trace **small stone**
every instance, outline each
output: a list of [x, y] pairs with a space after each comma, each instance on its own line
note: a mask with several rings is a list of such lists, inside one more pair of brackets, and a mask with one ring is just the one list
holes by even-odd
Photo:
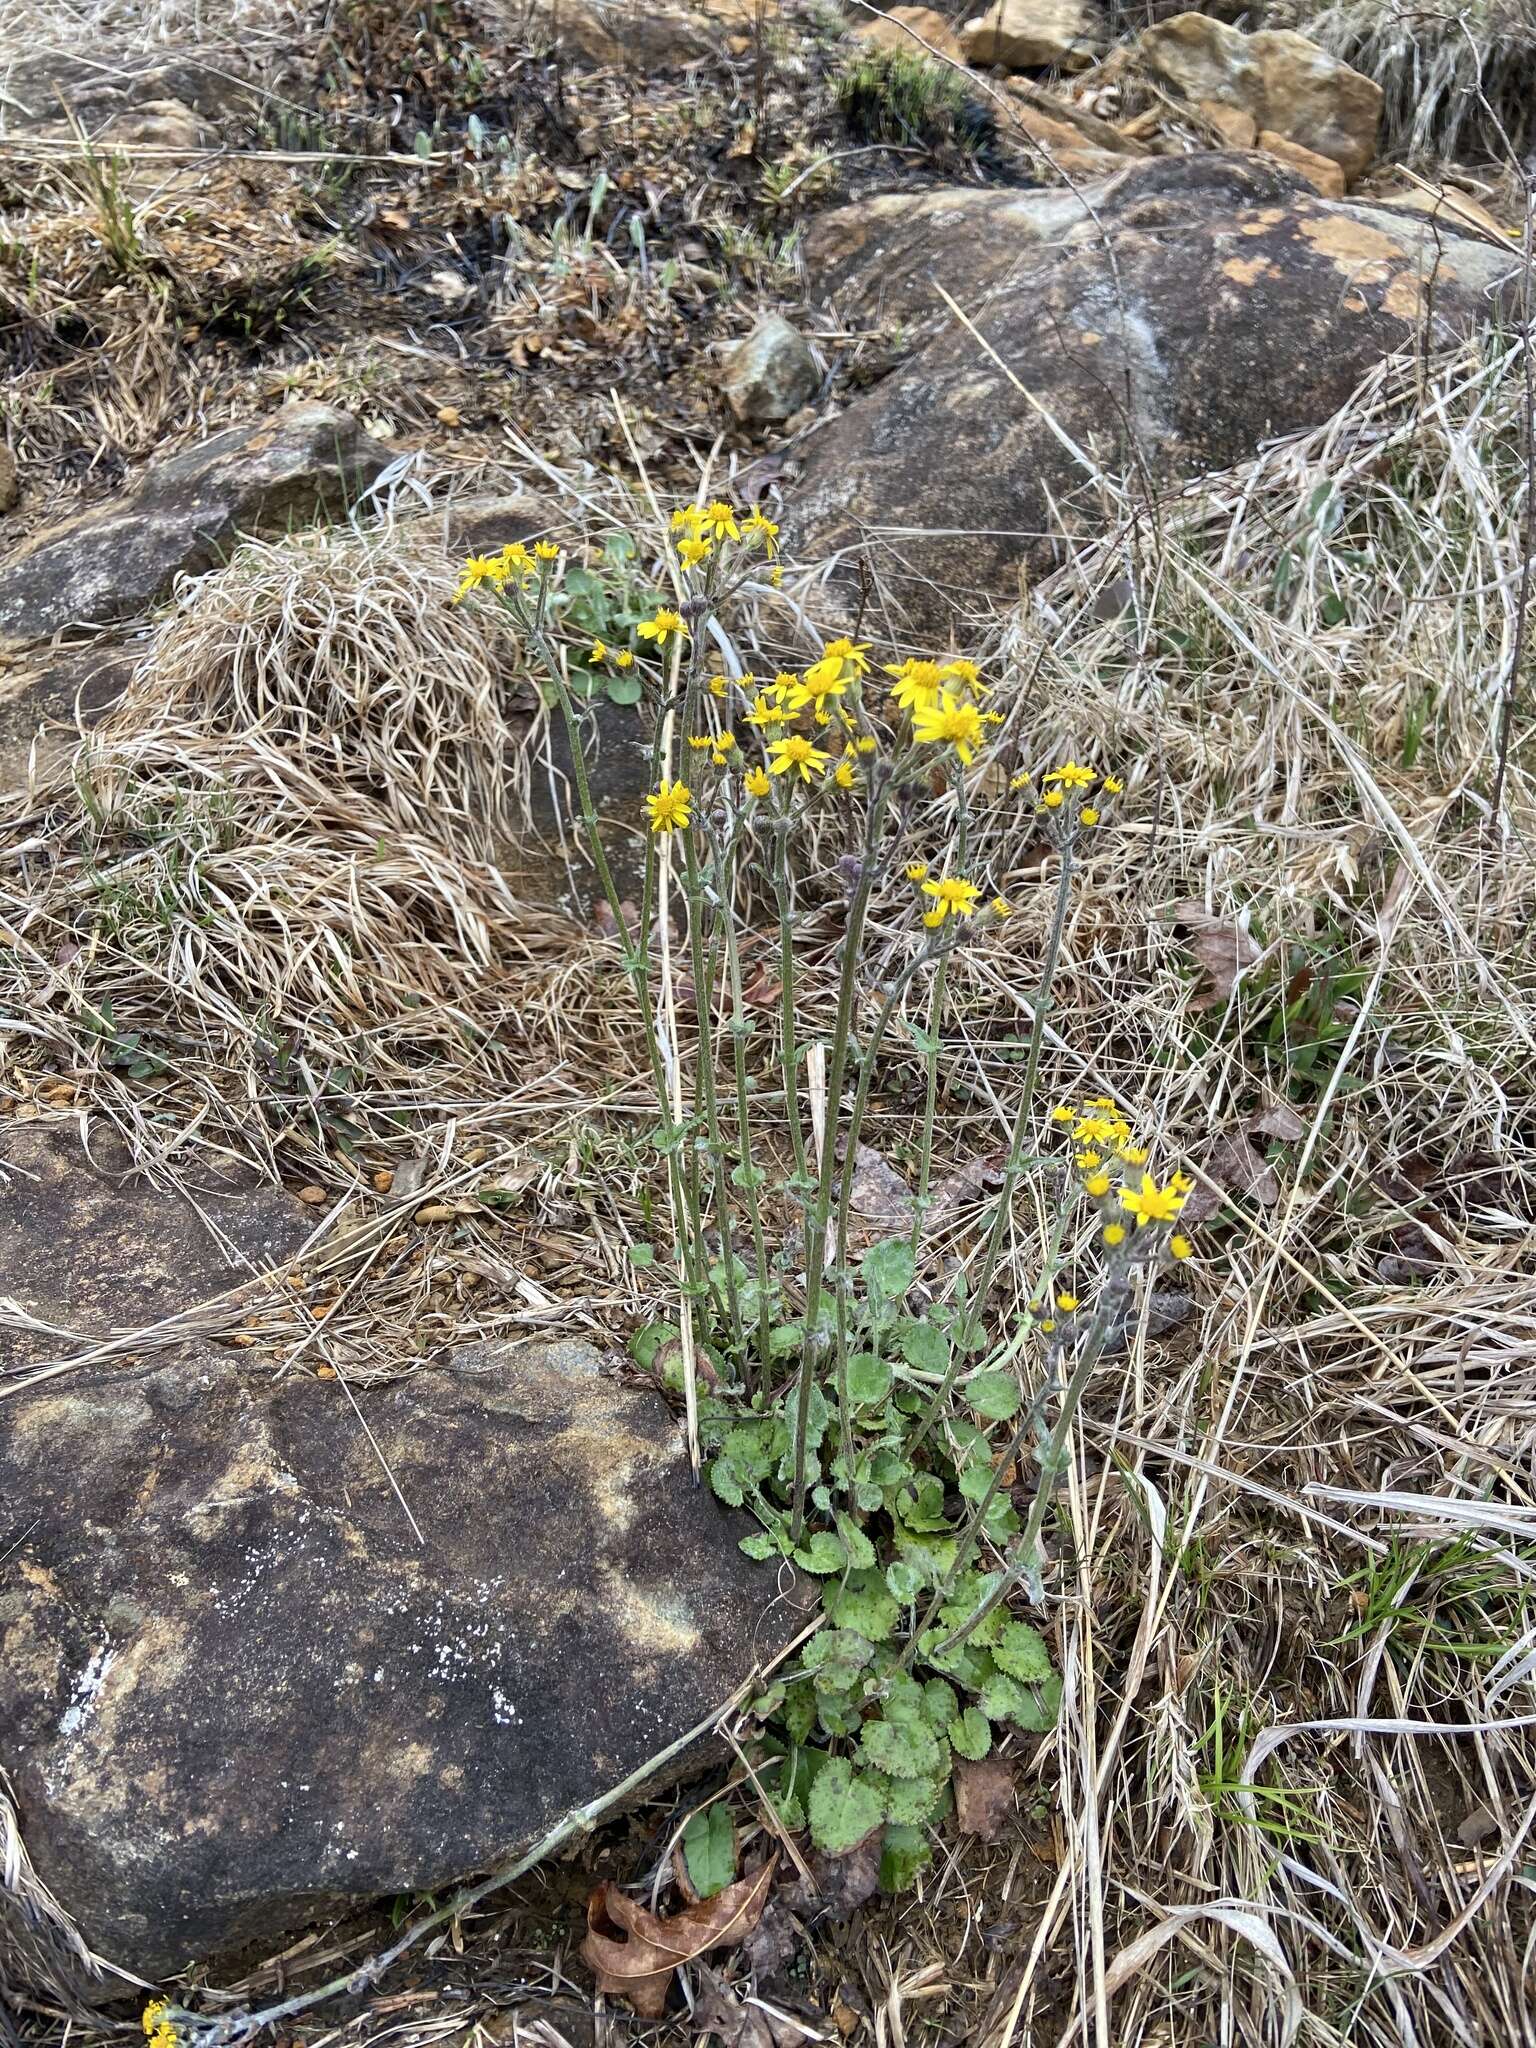
[[462, 423], [462, 417], [459, 409], [451, 405], [445, 405], [437, 408], [436, 417], [439, 423], [450, 428], [458, 428]]
[[750, 333], [727, 357], [721, 371], [721, 386], [736, 418], [745, 424], [764, 425], [783, 422], [812, 399], [820, 383], [820, 374], [810, 346], [784, 316], [772, 313], [762, 317]]
[[866, 18], [856, 25], [854, 33], [860, 41], [875, 48], [901, 50], [920, 55], [924, 54], [924, 47], [956, 62], [964, 62], [964, 53], [949, 21], [930, 7], [903, 5], [891, 8], [881, 15]]
[[310, 1184], [297, 1190], [296, 1198], [301, 1202], [311, 1205], [320, 1205], [325, 1202], [326, 1197], [324, 1189], [318, 1185]]
[[997, 4], [967, 22], [960, 34], [961, 49], [969, 63], [1001, 66], [1012, 71], [1053, 68], [1071, 71], [1085, 69], [1105, 45], [1102, 20], [1092, 0], [997, 0]]

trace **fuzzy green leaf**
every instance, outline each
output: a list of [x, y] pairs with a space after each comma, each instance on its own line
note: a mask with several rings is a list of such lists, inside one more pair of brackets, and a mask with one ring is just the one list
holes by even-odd
[[857, 1405], [864, 1406], [882, 1403], [889, 1394], [892, 1382], [891, 1368], [887, 1362], [867, 1353], [860, 1353], [850, 1357], [847, 1368], [849, 1397]]
[[847, 1758], [833, 1758], [822, 1768], [812, 1788], [807, 1808], [813, 1843], [826, 1854], [846, 1854], [868, 1837], [881, 1823], [884, 1811], [878, 1791], [854, 1770]]
[[777, 1546], [770, 1535], [765, 1532], [757, 1532], [740, 1540], [738, 1547], [747, 1556], [758, 1561], [766, 1561], [777, 1554]]
[[896, 1778], [936, 1778], [947, 1768], [947, 1746], [921, 1721], [903, 1721], [899, 1723], [878, 1719], [864, 1723], [860, 1740], [861, 1755], [870, 1766]]
[[1025, 1688], [1025, 1700], [1022, 1709], [1013, 1715], [1016, 1724], [1028, 1732], [1043, 1733], [1054, 1727], [1058, 1718], [1063, 1688], [1061, 1678], [1053, 1674], [1041, 1683]]
[[828, 1690], [845, 1691], [854, 1685], [873, 1656], [872, 1644], [859, 1633], [835, 1627], [822, 1630], [807, 1643], [803, 1655], [804, 1667], [813, 1674], [818, 1691]]
[[712, 1490], [723, 1503], [731, 1507], [740, 1507], [744, 1504], [745, 1494], [741, 1479], [734, 1466], [727, 1458], [717, 1458], [710, 1463], [709, 1476]]
[[814, 1725], [816, 1708], [815, 1688], [809, 1683], [797, 1682], [787, 1687], [779, 1719], [790, 1741], [797, 1745], [803, 1745], [807, 1740]]
[[887, 1590], [882, 1577], [876, 1570], [852, 1572], [844, 1583], [826, 1588], [823, 1597], [824, 1608], [837, 1630], [853, 1630], [871, 1642], [883, 1642], [893, 1633], [899, 1616], [898, 1604]]
[[922, 1688], [924, 1718], [936, 1729], [946, 1729], [958, 1712], [958, 1702], [954, 1689], [942, 1679], [934, 1678], [926, 1681]]
[[918, 1594], [927, 1582], [925, 1575], [910, 1561], [899, 1559], [887, 1566], [885, 1576], [886, 1585], [892, 1596], [901, 1604], [908, 1604], [915, 1600]]
[[1025, 1688], [1005, 1673], [996, 1672], [978, 1689], [978, 1704], [982, 1712], [991, 1720], [1015, 1720], [1030, 1707]]
[[805, 1570], [816, 1575], [827, 1575], [840, 1571], [845, 1563], [844, 1547], [838, 1537], [828, 1531], [815, 1531], [808, 1542], [793, 1552], [795, 1561]]
[[915, 1263], [910, 1245], [905, 1239], [890, 1239], [874, 1245], [861, 1260], [861, 1271], [865, 1284], [872, 1292], [894, 1300], [900, 1300], [912, 1286], [915, 1273]]
[[700, 1898], [711, 1898], [732, 1882], [736, 1874], [736, 1852], [735, 1833], [729, 1810], [724, 1800], [718, 1800], [691, 1816], [683, 1831], [682, 1844], [689, 1880]]
[[1001, 1671], [1025, 1683], [1038, 1684], [1052, 1676], [1053, 1667], [1047, 1645], [1038, 1631], [1024, 1623], [1010, 1620], [1004, 1625], [992, 1647], [994, 1660]]
[[980, 1761], [986, 1757], [991, 1747], [991, 1728], [985, 1714], [972, 1705], [949, 1724], [947, 1731], [949, 1741], [957, 1754], [972, 1761]]
[[947, 1367], [949, 1359], [949, 1345], [946, 1333], [929, 1320], [907, 1319], [897, 1325], [896, 1340], [906, 1362], [917, 1370], [941, 1375]]
[[1020, 1403], [1020, 1389], [1012, 1374], [1001, 1371], [984, 1371], [973, 1375], [965, 1382], [962, 1390], [965, 1403], [992, 1421], [1007, 1421], [1016, 1414]]
[[884, 1776], [879, 1779], [885, 1817], [893, 1824], [918, 1826], [933, 1818], [945, 1791], [947, 1782], [944, 1778], [907, 1779]]
[[836, 1519], [837, 1531], [844, 1544], [850, 1564], [858, 1570], [866, 1570], [874, 1566], [876, 1558], [874, 1546], [861, 1527], [847, 1515], [837, 1514]]
[[883, 1841], [879, 1877], [880, 1887], [887, 1893], [894, 1894], [910, 1888], [932, 1859], [932, 1847], [920, 1826], [893, 1826], [887, 1828]]

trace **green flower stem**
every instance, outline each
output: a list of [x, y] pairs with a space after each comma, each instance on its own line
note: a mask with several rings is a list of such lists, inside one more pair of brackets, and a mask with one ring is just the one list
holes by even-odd
[[791, 1542], [798, 1544], [804, 1523], [806, 1447], [811, 1389], [823, 1343], [818, 1334], [832, 1188], [836, 1163], [835, 1129], [850, 1039], [863, 927], [876, 876], [875, 849], [890, 797], [890, 784], [869, 808], [859, 873], [846, 929], [827, 1090], [828, 1124], [815, 1200], [808, 1226], [805, 1342], [796, 1407]]
[[781, 1012], [781, 1064], [791, 1145], [797, 1179], [803, 1190], [809, 1179], [806, 1148], [798, 1090], [798, 1052], [795, 1011], [795, 969], [792, 939], [787, 839], [789, 823], [787, 812], [782, 812], [774, 818], [775, 850], [773, 881], [780, 945]]
[[748, 1085], [746, 1043], [751, 1028], [745, 1014], [739, 947], [734, 911], [734, 857], [736, 841], [732, 839], [720, 861], [726, 960], [732, 1007], [730, 1030], [732, 1036], [735, 1091], [738, 1122], [737, 1152], [753, 1245], [758, 1295], [757, 1351], [765, 1372], [771, 1357], [771, 1329], [769, 1263], [754, 1161]]
[[[940, 1034], [947, 991], [947, 958], [940, 958], [936, 968], [929, 1009], [927, 1027], [928, 1044], [925, 1054], [925, 1100], [919, 1163], [919, 1184], [915, 1203], [911, 1247], [915, 1261], [920, 1252], [930, 1191], [938, 1083]], [[958, 821], [956, 837], [957, 871], [965, 875], [969, 818], [964, 775], [958, 783]]]
[[701, 1114], [711, 1157], [724, 1286], [726, 1317], [733, 1348], [740, 1350], [744, 1340], [732, 1242], [728, 1184], [715, 1085], [713, 1046], [713, 995], [718, 964], [718, 944], [706, 955], [703, 926], [705, 893], [698, 863], [694, 829], [683, 833], [685, 859], [684, 883], [688, 906], [690, 951], [699, 1042], [695, 1074], [696, 1122]]
[[971, 1298], [970, 1316], [977, 1321], [983, 1316], [1000, 1255], [1003, 1238], [1012, 1214], [1014, 1193], [1026, 1167], [1026, 1151], [1046, 1023], [1068, 910], [1073, 876], [1074, 841], [1070, 832], [1061, 843], [1061, 869], [1037, 994], [1034, 1001], [1023, 1086], [998, 1199], [984, 1253], [980, 1278]]

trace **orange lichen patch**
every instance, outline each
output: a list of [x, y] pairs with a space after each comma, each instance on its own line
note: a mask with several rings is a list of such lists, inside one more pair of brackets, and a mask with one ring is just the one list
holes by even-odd
[[1387, 234], [1343, 214], [1333, 213], [1298, 220], [1298, 233], [1356, 282], [1370, 282], [1390, 277], [1394, 266], [1402, 261], [1404, 252], [1400, 243]]
[[1425, 296], [1423, 282], [1413, 271], [1402, 271], [1392, 279], [1383, 297], [1382, 304], [1385, 311], [1406, 321], [1416, 321], [1423, 309]]
[[1251, 259], [1232, 258], [1222, 265], [1222, 274], [1234, 283], [1246, 288], [1252, 286], [1263, 276], [1274, 273], [1275, 267], [1266, 257], [1257, 256]]

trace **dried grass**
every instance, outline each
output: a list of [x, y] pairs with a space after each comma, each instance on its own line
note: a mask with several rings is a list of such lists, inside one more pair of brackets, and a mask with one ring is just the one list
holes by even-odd
[[1328, 0], [1304, 13], [1299, 24], [1309, 36], [1378, 82], [1385, 92], [1383, 143], [1386, 150], [1420, 158], [1472, 156], [1501, 163], [1524, 154], [1536, 139], [1536, 13], [1529, 0], [1450, 0], [1444, 5], [1423, 5], [1420, 0]]

